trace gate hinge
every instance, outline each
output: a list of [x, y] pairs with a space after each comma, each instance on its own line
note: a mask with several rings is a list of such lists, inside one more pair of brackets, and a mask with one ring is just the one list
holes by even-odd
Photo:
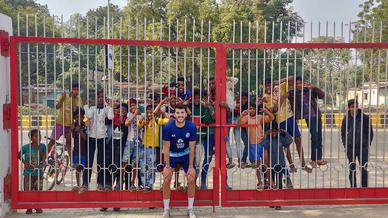
[[10, 129], [11, 127], [11, 105], [9, 104], [3, 104], [3, 129]]
[[0, 31], [0, 44], [1, 50], [0, 55], [2, 56], [9, 57], [10, 51], [10, 50], [9, 33], [5, 31], [1, 30]]

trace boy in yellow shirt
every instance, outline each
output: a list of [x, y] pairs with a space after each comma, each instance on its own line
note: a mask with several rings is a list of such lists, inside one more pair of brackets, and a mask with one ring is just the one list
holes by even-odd
[[139, 128], [144, 128], [144, 131], [142, 139], [142, 145], [140, 149], [140, 166], [141, 164], [140, 176], [142, 183], [144, 186], [143, 188], [144, 192], [148, 192], [152, 190], [153, 185], [155, 178], [155, 174], [157, 154], [156, 149], [159, 145], [159, 127], [166, 124], [170, 121], [168, 118], [155, 117], [152, 106], [148, 105], [146, 108], [146, 118], [142, 117], [137, 123]]

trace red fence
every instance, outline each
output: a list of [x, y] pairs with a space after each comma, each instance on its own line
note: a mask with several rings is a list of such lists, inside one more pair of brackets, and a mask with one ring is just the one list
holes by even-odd
[[[384, 185], [381, 187], [359, 188], [333, 187], [317, 187], [318, 183], [315, 179], [315, 188], [306, 188], [301, 186], [297, 189], [278, 190], [274, 189], [264, 190], [241, 189], [232, 185], [232, 190], [227, 190], [228, 180], [234, 177], [233, 172], [229, 172], [232, 176], [227, 177], [228, 171], [226, 164], [227, 147], [224, 139], [228, 134], [229, 127], [237, 127], [233, 124], [227, 124], [227, 109], [219, 105], [226, 100], [226, 82], [229, 69], [227, 62], [229, 52], [234, 49], [256, 50], [261, 49], [302, 49], [370, 49], [383, 50], [388, 48], [388, 43], [226, 43], [155, 41], [136, 40], [100, 39], [56, 38], [20, 37], [11, 37], [11, 66], [12, 150], [12, 204], [13, 208], [34, 208], [38, 205], [42, 208], [66, 208], [89, 207], [162, 207], [162, 196], [159, 190], [154, 190], [149, 193], [121, 191], [102, 192], [90, 191], [81, 195], [70, 191], [23, 191], [19, 188], [21, 174], [17, 173], [21, 168], [21, 164], [18, 159], [18, 153], [20, 148], [19, 133], [20, 126], [18, 122], [20, 115], [18, 111], [20, 96], [19, 75], [24, 72], [19, 72], [21, 64], [18, 59], [21, 55], [18, 49], [20, 44], [24, 43], [31, 44], [55, 44], [64, 45], [68, 44], [85, 45], [141, 46], [149, 47], [188, 48], [210, 48], [215, 50], [215, 68], [214, 72], [216, 83], [217, 94], [215, 100], [216, 118], [214, 126], [215, 130], [215, 159], [213, 171], [212, 189], [196, 191], [195, 203], [198, 206], [254, 206], [277, 205], [310, 205], [333, 204], [377, 204], [388, 203], [388, 190]], [[173, 206], [186, 206], [186, 194], [181, 191], [173, 191], [171, 201]], [[307, 174], [300, 175], [300, 181], [304, 180]], [[318, 169], [313, 173], [317, 179]]]

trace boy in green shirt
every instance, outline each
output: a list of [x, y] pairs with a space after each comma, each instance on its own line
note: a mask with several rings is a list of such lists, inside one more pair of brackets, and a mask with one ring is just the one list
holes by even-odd
[[205, 127], [201, 126], [211, 124], [215, 122], [215, 109], [213, 105], [209, 102], [201, 101], [201, 94], [199, 89], [194, 89], [194, 104], [192, 114], [194, 124], [195, 123], [199, 130], [197, 142], [202, 142], [204, 153], [204, 158], [202, 163], [201, 178], [201, 189], [207, 189], [206, 179], [210, 163], [212, 161], [212, 157], [214, 153], [214, 147], [215, 143], [214, 138], [214, 127], [210, 127], [206, 126]]
[[[39, 167], [40, 163], [45, 160], [46, 156], [46, 145], [40, 143], [41, 139], [41, 135], [39, 129], [32, 129], [29, 133], [30, 143], [22, 146], [21, 150], [18, 156], [21, 160], [24, 166], [23, 177], [24, 175], [24, 191], [37, 191], [42, 190], [43, 182], [43, 171]], [[42, 209], [36, 207], [36, 213], [43, 213]], [[32, 209], [27, 209], [26, 214], [32, 214]]]

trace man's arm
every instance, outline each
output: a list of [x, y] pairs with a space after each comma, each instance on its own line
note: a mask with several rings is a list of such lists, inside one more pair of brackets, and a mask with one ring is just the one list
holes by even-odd
[[237, 120], [237, 124], [241, 125], [243, 124], [247, 124], [248, 122], [247, 123], [248, 119], [247, 118], [248, 114], [248, 110], [246, 110], [242, 112], [241, 115]]
[[341, 138], [343, 146], [347, 147], [346, 146], [346, 134], [347, 136], [346, 129], [346, 121], [347, 119], [345, 115], [342, 121], [341, 128]]
[[56, 109], [58, 109], [62, 108], [63, 104], [64, 101], [66, 96], [66, 92], [63, 92], [62, 94], [58, 99], [56, 103]]
[[167, 168], [171, 168], [170, 165], [170, 141], [163, 140], [163, 149], [164, 153], [165, 167]]
[[167, 97], [163, 99], [156, 107], [153, 113], [156, 114], [158, 114], [160, 112], [161, 108], [170, 98]]
[[194, 161], [195, 151], [195, 147], [196, 141], [190, 141], [189, 144], [190, 151], [189, 156], [189, 169], [194, 167]]
[[135, 113], [132, 114], [130, 118], [129, 116], [125, 122], [125, 126], [129, 126], [130, 124], [136, 117], [137, 116], [140, 114], [139, 111], [139, 109], [136, 109]]
[[264, 118], [264, 122], [268, 123], [274, 120], [275, 118], [274, 114], [269, 111], [268, 109], [264, 108], [264, 114], [265, 112]]

